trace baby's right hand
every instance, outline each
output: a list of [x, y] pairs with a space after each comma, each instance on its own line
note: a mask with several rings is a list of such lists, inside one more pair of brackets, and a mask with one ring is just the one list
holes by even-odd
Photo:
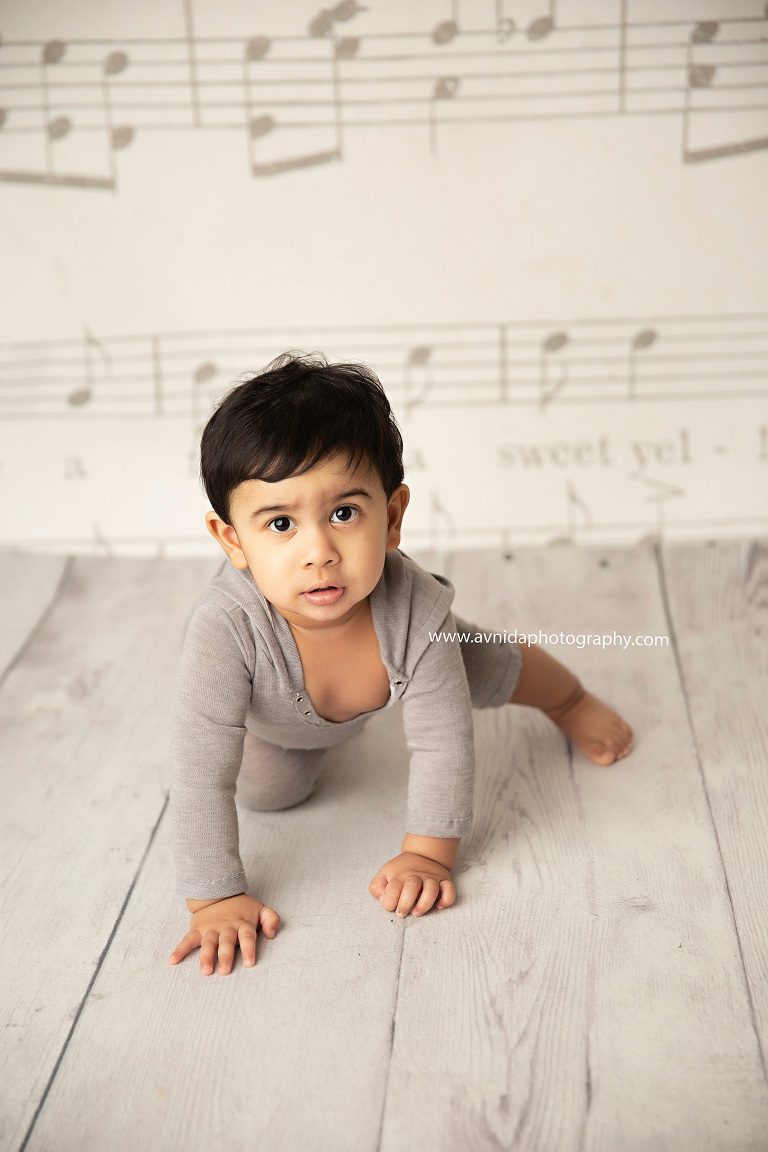
[[189, 930], [169, 958], [169, 963], [176, 964], [195, 948], [200, 947], [201, 974], [207, 975], [213, 973], [218, 948], [219, 974], [227, 974], [231, 971], [235, 948], [239, 941], [244, 966], [255, 965], [255, 944], [257, 928], [260, 924], [263, 934], [270, 939], [274, 938], [281, 919], [274, 909], [268, 907], [255, 898], [244, 893], [217, 901], [197, 910], [191, 917]]

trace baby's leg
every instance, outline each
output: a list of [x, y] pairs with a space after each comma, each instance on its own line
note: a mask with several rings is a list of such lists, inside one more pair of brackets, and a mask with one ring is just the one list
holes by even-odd
[[285, 749], [260, 739], [247, 731], [245, 737], [242, 762], [236, 790], [235, 800], [241, 807], [262, 811], [273, 811], [291, 807], [307, 799], [315, 790], [323, 765], [324, 749], [299, 750], [295, 749]]
[[526, 646], [507, 642], [500, 634], [455, 616], [456, 631], [473, 638], [461, 641], [461, 649], [473, 708], [498, 707], [505, 703], [522, 704], [540, 708], [594, 764], [608, 765], [628, 754], [632, 747], [632, 731], [619, 715], [607, 705], [584, 689], [577, 677], [543, 649], [535, 645]]
[[509, 699], [509, 703], [539, 707], [574, 742], [584, 755], [597, 764], [608, 765], [627, 755], [633, 747], [633, 731], [616, 712], [598, 698], [584, 689], [577, 677], [543, 649], [535, 645], [521, 645], [522, 664], [514, 691]]

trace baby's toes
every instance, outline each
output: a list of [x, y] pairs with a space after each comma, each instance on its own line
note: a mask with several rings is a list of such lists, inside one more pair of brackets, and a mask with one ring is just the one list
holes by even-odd
[[585, 741], [579, 745], [580, 749], [584, 755], [598, 765], [605, 766], [612, 764], [616, 760], [617, 756], [616, 752], [606, 743], [602, 741]]

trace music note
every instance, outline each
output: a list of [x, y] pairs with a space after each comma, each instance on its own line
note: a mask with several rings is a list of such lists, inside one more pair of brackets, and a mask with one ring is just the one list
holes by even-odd
[[202, 431], [203, 425], [200, 420], [200, 401], [202, 397], [206, 422], [210, 415], [213, 404], [213, 398], [210, 393], [205, 393], [203, 387], [216, 377], [218, 372], [217, 366], [212, 361], [204, 361], [198, 365], [193, 374], [192, 381], [193, 385], [191, 399], [192, 417], [196, 435]]
[[67, 116], [61, 116], [51, 119], [50, 97], [48, 68], [60, 62], [66, 51], [66, 45], [63, 41], [56, 39], [47, 42], [43, 47], [40, 69], [41, 97], [45, 133], [46, 167], [49, 174], [54, 174], [54, 159], [51, 142], [64, 138], [71, 129], [71, 122]]
[[310, 22], [308, 29], [311, 36], [319, 38], [326, 36], [333, 32], [333, 26], [335, 22], [346, 22], [360, 12], [368, 10], [357, 4], [355, 0], [341, 0], [332, 9], [322, 9]]
[[[751, 152], [768, 148], [768, 136], [758, 135], [720, 144], [692, 147], [690, 141], [692, 118], [696, 110], [692, 106], [693, 95], [696, 91], [712, 89], [717, 76], [717, 66], [713, 63], [694, 60], [694, 53], [697, 48], [713, 46], [716, 50], [720, 24], [717, 20], [701, 21], [693, 27], [688, 41], [686, 60], [686, 78], [683, 116], [682, 151], [684, 163], [696, 163]], [[710, 105], [706, 104], [700, 111], [704, 112], [711, 111]], [[759, 123], [764, 125], [764, 116], [760, 115]], [[726, 65], [732, 61], [726, 57]]]
[[633, 479], [639, 479], [641, 483], [649, 486], [655, 490], [643, 496], [644, 503], [652, 503], [656, 505], [656, 527], [659, 540], [663, 540], [665, 527], [664, 505], [668, 500], [687, 495], [686, 491], [678, 486], [647, 476], [638, 477], [634, 475]]
[[421, 403], [432, 388], [431, 360], [433, 349], [430, 345], [419, 345], [411, 348], [406, 359], [404, 377], [404, 391], [405, 411], [408, 416]]
[[526, 34], [529, 40], [536, 42], [547, 37], [556, 28], [554, 17], [551, 13], [550, 15], [538, 18], [533, 21], [526, 30]]
[[548, 380], [548, 365], [551, 357], [558, 354], [569, 342], [569, 335], [562, 330], [551, 334], [542, 341], [540, 357], [539, 394], [540, 408], [544, 409], [546, 405], [560, 390], [567, 383], [568, 375], [567, 363], [561, 364], [560, 378], [551, 386]]
[[355, 57], [359, 51], [360, 45], [360, 40], [356, 37], [345, 37], [335, 41], [335, 55], [338, 60], [351, 59]]
[[454, 98], [459, 90], [460, 78], [456, 76], [447, 76], [436, 79], [430, 100], [429, 115], [430, 141], [430, 150], [432, 154], [436, 154], [437, 132], [437, 105], [439, 101], [449, 100]]
[[113, 547], [101, 532], [100, 525], [94, 521], [93, 528], [93, 538], [96, 548], [102, 548], [105, 550], [106, 556], [111, 557], [113, 554]]
[[456, 525], [453, 517], [442, 504], [434, 489], [430, 494], [429, 531], [430, 549], [437, 554], [436, 563], [442, 574], [450, 578], [453, 561], [452, 548], [456, 533]]
[[[331, 64], [335, 115], [336, 146], [329, 149], [313, 150], [274, 160], [259, 159], [256, 142], [274, 134], [280, 127], [279, 121], [271, 113], [254, 114], [251, 65], [257, 65], [266, 58], [271, 48], [271, 40], [264, 36], [257, 36], [246, 41], [243, 58], [243, 86], [249, 162], [252, 175], [262, 177], [341, 160], [342, 156], [341, 139], [341, 102], [337, 64], [339, 56], [339, 44], [345, 45], [341, 51], [341, 58], [349, 58], [357, 52], [359, 44], [352, 45], [353, 38], [348, 38], [333, 45], [333, 52]], [[326, 10], [321, 15], [327, 16], [329, 21], [326, 32], [315, 31], [314, 35], [326, 35], [333, 27], [330, 11]]]
[[496, 0], [495, 11], [495, 26], [497, 42], [503, 44], [507, 39], [513, 35], [516, 30], [516, 26], [515, 21], [504, 14], [504, 8], [505, 0]]
[[[578, 527], [589, 528], [593, 527], [593, 516], [591, 510], [585, 500], [579, 495], [572, 482], [568, 480], [566, 488], [566, 515], [569, 539], [575, 542], [575, 534]], [[577, 521], [580, 516], [582, 522], [580, 526]]]
[[658, 335], [657, 330], [648, 328], [637, 332], [631, 341], [628, 360], [628, 399], [636, 400], [636, 361], [637, 353], [650, 347], [656, 342]]
[[449, 20], [439, 23], [432, 31], [432, 40], [436, 45], [441, 46], [449, 43], [458, 35], [459, 31], [458, 23], [454, 20]]
[[100, 361], [100, 374], [104, 381], [111, 370], [111, 359], [104, 343], [93, 336], [88, 327], [84, 326], [83, 350], [86, 385], [71, 392], [67, 399], [70, 406], [75, 407], [80, 407], [92, 401], [96, 384], [96, 372], [94, 364], [94, 350]]
[[134, 138], [134, 131], [132, 127], [127, 125], [114, 126], [112, 113], [111, 90], [110, 79], [125, 71], [129, 63], [129, 56], [124, 51], [113, 51], [106, 58], [103, 65], [102, 84], [102, 91], [105, 119], [108, 137], [108, 151], [112, 188], [116, 188], [117, 176], [114, 153], [128, 146]]

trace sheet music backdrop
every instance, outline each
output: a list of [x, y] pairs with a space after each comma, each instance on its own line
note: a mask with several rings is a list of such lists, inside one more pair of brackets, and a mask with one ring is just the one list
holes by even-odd
[[5, 0], [0, 13], [0, 214], [4, 295], [0, 334], [0, 547], [136, 555], [214, 554], [197, 477], [199, 434], [219, 394], [288, 347], [365, 361], [380, 373], [405, 432], [411, 502], [405, 547], [504, 547], [567, 538], [586, 543], [629, 542], [651, 534], [697, 539], [765, 534], [768, 515], [768, 15], [764, 0], [341, 0], [326, 6], [304, 0]]

